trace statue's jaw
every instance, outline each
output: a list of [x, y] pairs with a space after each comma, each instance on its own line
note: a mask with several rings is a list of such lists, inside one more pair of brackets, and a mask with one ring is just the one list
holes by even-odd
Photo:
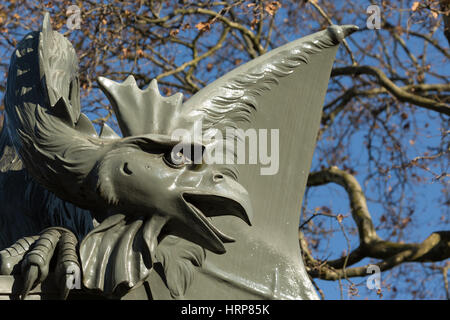
[[197, 191], [187, 192], [183, 192], [181, 196], [182, 210], [181, 218], [175, 218], [170, 220], [165, 228], [167, 232], [195, 243], [212, 252], [218, 254], [222, 254], [226, 252], [224, 243], [235, 242], [233, 238], [225, 234], [212, 224], [211, 217], [228, 215], [238, 217], [251, 226], [250, 218], [252, 214], [250, 202], [247, 194], [235, 189], [235, 191], [223, 192], [203, 192]]
[[[178, 212], [170, 217], [156, 214], [149, 217], [132, 217], [121, 214], [115, 214], [107, 218], [84, 238], [80, 246], [80, 253], [84, 277], [83, 282], [86, 288], [100, 291], [108, 295], [120, 294], [120, 287], [129, 290], [138, 285], [147, 278], [154, 263], [159, 261], [166, 268], [184, 263], [192, 258], [200, 264], [203, 259], [201, 246], [217, 254], [226, 253], [224, 244], [235, 240], [224, 234], [210, 222], [210, 217], [225, 215], [235, 215], [250, 225], [251, 207], [247, 194], [238, 188], [232, 188], [228, 193], [220, 192], [212, 193], [195, 191], [182, 193]], [[177, 247], [160, 247], [161, 242], [170, 235], [179, 237], [191, 242], [188, 258], [170, 253]], [[172, 283], [169, 287], [175, 287]]]
[[186, 204], [189, 208], [195, 217], [194, 219], [196, 220], [208, 230], [209, 237], [212, 239], [210, 240], [218, 242], [218, 246], [222, 246], [221, 243], [227, 243], [236, 241], [231, 237], [226, 235], [213, 225], [208, 216], [205, 215], [200, 209], [190, 202], [183, 197]]

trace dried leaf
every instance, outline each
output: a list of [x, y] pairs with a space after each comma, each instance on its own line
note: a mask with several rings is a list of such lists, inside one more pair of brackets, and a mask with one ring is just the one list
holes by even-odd
[[178, 36], [179, 30], [180, 29], [175, 29], [171, 30], [169, 34], [171, 35], [169, 36], [175, 37], [177, 34]]
[[379, 297], [380, 298], [384, 297], [383, 296], [381, 289], [381, 288], [377, 290], [377, 294]]
[[166, 87], [162, 89], [164, 90], [163, 91], [166, 96], [168, 96], [172, 95], [172, 89], [167, 87]]
[[329, 214], [331, 213], [331, 209], [326, 206], [322, 206], [321, 209], [324, 213]]
[[351, 284], [351, 285], [348, 290], [349, 294], [353, 296], [359, 296], [359, 291], [357, 287], [356, 288], [355, 284]]
[[408, 113], [404, 112], [402, 112], [401, 115], [402, 120], [406, 120], [408, 117]]
[[266, 5], [264, 9], [269, 15], [273, 16], [276, 12], [281, 6], [281, 3], [277, 1], [274, 1]]
[[199, 22], [195, 27], [200, 31], [209, 31], [210, 29], [211, 24], [208, 20], [207, 22]]
[[403, 219], [402, 220], [401, 222], [403, 226], [406, 226], [410, 221], [411, 223], [411, 218], [409, 217], [407, 217]]
[[415, 1], [412, 6], [411, 9], [412, 11], [416, 11], [418, 8], [420, 4], [420, 3], [419, 1]]
[[123, 48], [122, 51], [123, 56], [121, 57], [126, 58], [128, 54], [128, 49], [127, 48]]
[[251, 21], [250, 26], [252, 30], [254, 30], [259, 21], [259, 19], [255, 18]]

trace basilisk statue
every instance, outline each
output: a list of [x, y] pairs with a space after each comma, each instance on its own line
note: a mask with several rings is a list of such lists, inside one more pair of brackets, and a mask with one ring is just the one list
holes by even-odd
[[[132, 75], [120, 84], [105, 78], [99, 78], [99, 85], [110, 101], [122, 132], [120, 136], [104, 123], [99, 135], [87, 116], [81, 112], [77, 55], [69, 41], [51, 28], [49, 15], [45, 14], [41, 31], [27, 34], [12, 53], [5, 97], [5, 120], [0, 139], [0, 274], [19, 276], [24, 280], [19, 293], [24, 298], [51, 274], [63, 299], [69, 296], [67, 281], [76, 267], [81, 270], [83, 291], [109, 298], [122, 298], [134, 291], [142, 299], [187, 298], [316, 298], [304, 269], [296, 237], [300, 205], [313, 150], [328, 79], [338, 44], [347, 35], [356, 30], [354, 26], [334, 26], [276, 49], [232, 71], [200, 91], [184, 103], [181, 93], [162, 98], [155, 79], [145, 90], [139, 89]], [[182, 144], [184, 150], [200, 150], [200, 158], [214, 143], [174, 139], [173, 132], [179, 129], [192, 130], [200, 120], [206, 129], [224, 131], [228, 128], [280, 128], [280, 171], [274, 176], [259, 175], [258, 165], [210, 164], [196, 161], [190, 152], [174, 154], [175, 146]], [[138, 290], [147, 284], [146, 292]]]

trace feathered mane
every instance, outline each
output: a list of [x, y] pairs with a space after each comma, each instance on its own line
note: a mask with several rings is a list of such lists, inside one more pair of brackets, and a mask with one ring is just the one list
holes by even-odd
[[[76, 54], [70, 50], [64, 51], [70, 44], [63, 36], [56, 33], [53, 41], [54, 47], [62, 47], [58, 50], [52, 51], [48, 63], [42, 51], [42, 40], [45, 32], [31, 32], [19, 43], [11, 58], [5, 101], [6, 119], [5, 123], [15, 149], [24, 163], [28, 171], [32, 172], [36, 180], [53, 192], [61, 194], [61, 188], [70, 188], [84, 180], [94, 166], [102, 149], [103, 144], [92, 136], [95, 130], [88, 120], [79, 112], [79, 100], [76, 63]], [[82, 123], [84, 128], [90, 124], [91, 135], [77, 129]], [[68, 62], [69, 67], [65, 69], [61, 67], [64, 61]], [[42, 64], [46, 69], [45, 75], [42, 75]]]

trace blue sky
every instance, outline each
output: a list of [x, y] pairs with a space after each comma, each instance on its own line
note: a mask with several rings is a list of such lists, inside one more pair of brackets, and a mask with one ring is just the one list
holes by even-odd
[[[428, 172], [418, 170], [425, 180], [421, 183], [414, 183], [407, 191], [410, 201], [414, 201], [416, 205], [416, 212], [413, 216], [412, 224], [406, 229], [407, 233], [404, 240], [408, 242], [421, 242], [434, 231], [449, 229], [450, 209], [442, 204], [442, 190], [445, 186], [434, 179], [433, 175]], [[414, 139], [414, 143], [407, 151], [406, 157], [411, 160], [429, 150], [430, 146], [438, 146], [441, 142], [441, 129], [449, 130], [442, 127], [442, 123], [434, 112], [416, 109], [415, 125], [420, 131], [417, 137], [405, 132], [401, 137], [401, 143], [406, 144], [410, 143], [410, 139]], [[404, 299], [411, 299], [411, 290], [429, 290], [428, 298], [438, 298], [436, 288], [440, 291], [440, 298], [445, 298], [442, 282], [442, 275], [436, 272], [436, 276], [431, 276], [424, 287], [416, 283], [409, 284], [398, 282], [399, 276], [396, 269], [393, 273], [389, 272], [382, 273], [381, 278], [384, 283], [384, 297], [389, 296], [390, 292], [387, 286], [396, 286], [399, 291], [397, 298]], [[323, 187], [310, 189], [308, 201], [308, 207], [311, 211], [314, 207], [326, 206], [332, 209], [333, 213], [341, 213], [345, 215], [350, 213], [349, 204], [344, 189], [336, 185], [328, 185]], [[356, 176], [369, 198], [375, 183], [370, 180], [364, 185], [368, 169], [367, 165], [368, 157], [365, 145], [367, 141], [366, 130], [361, 130], [349, 140], [350, 154], [358, 160], [352, 162], [361, 164], [352, 168], [358, 172]], [[347, 246], [344, 236], [337, 231], [327, 244], [329, 245], [328, 252], [336, 252], [329, 259], [337, 258]], [[318, 280], [318, 285], [324, 290], [326, 299], [340, 299], [341, 295], [338, 283]], [[365, 288], [367, 277], [350, 279], [356, 284], [360, 283], [360, 297], [351, 297], [355, 299], [379, 299], [376, 293]], [[376, 226], [381, 215], [386, 213], [382, 206], [372, 201], [368, 201], [368, 206]], [[370, 32], [380, 32], [375, 30], [358, 33], [351, 37], [356, 41], [361, 41], [364, 36], [376, 42], [376, 38]], [[415, 52], [421, 50], [422, 43], [411, 38], [406, 40], [409, 47]], [[450, 76], [450, 65], [447, 61], [436, 65], [442, 74]], [[414, 273], [413, 277], [424, 278], [423, 269], [417, 264], [411, 264]], [[378, 231], [379, 235], [386, 240], [391, 235], [392, 229]], [[312, 164], [312, 168], [317, 168], [320, 163], [318, 157], [319, 153], [316, 149], [315, 157]], [[435, 168], [435, 172], [448, 172], [449, 164], [447, 159], [444, 163], [445, 168]], [[445, 47], [447, 43], [441, 32], [437, 32], [436, 37]], [[358, 247], [357, 236], [351, 236], [351, 249]], [[361, 266], [369, 263], [373, 263], [377, 260], [366, 259], [353, 266]], [[346, 218], [343, 223], [354, 228], [355, 224], [351, 218]], [[326, 150], [327, 143], [325, 139], [319, 143], [319, 148]], [[336, 221], [329, 221], [330, 227], [338, 229]], [[346, 54], [341, 46], [338, 56]], [[344, 287], [343, 299], [349, 298]], [[426, 79], [431, 83], [436, 83], [436, 79]], [[362, 64], [370, 65], [370, 59], [363, 62]], [[386, 181], [386, 187], [389, 187], [390, 181]], [[329, 219], [324, 216], [315, 219]], [[355, 50], [354, 46], [349, 42], [350, 47]], [[443, 224], [442, 216], [446, 219]], [[442, 61], [442, 55], [438, 58]], [[381, 141], [375, 142], [381, 145]], [[360, 28], [365, 26], [359, 24]], [[402, 292], [402, 288], [407, 290]], [[345, 280], [341, 283], [346, 284]]]

